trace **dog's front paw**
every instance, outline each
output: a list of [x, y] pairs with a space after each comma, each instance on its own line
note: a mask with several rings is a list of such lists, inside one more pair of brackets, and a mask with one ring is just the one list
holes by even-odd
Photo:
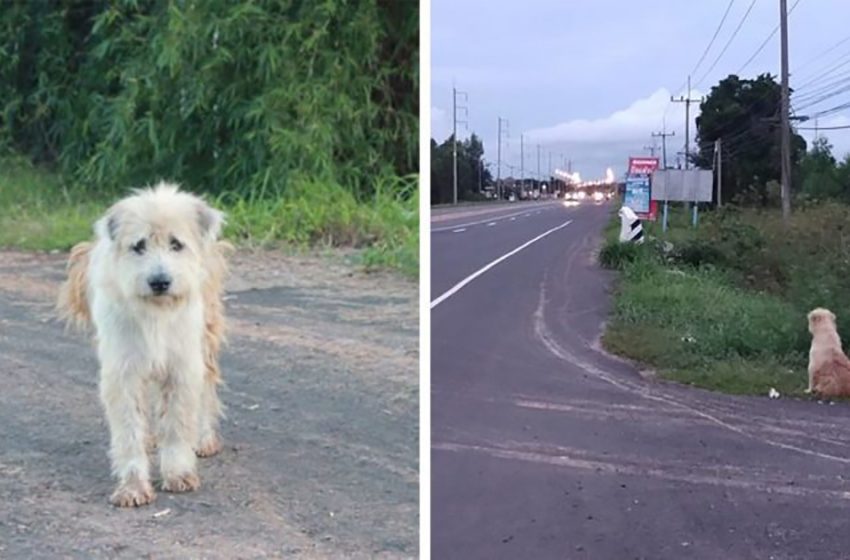
[[164, 477], [161, 487], [163, 491], [175, 493], [179, 493], [188, 492], [196, 490], [200, 487], [200, 480], [197, 474], [193, 472], [180, 475]]
[[812, 388], [808, 388], [803, 392], [806, 394], [811, 394], [813, 392]]
[[196, 456], [204, 458], [214, 456], [220, 452], [222, 448], [222, 443], [220, 438], [215, 434], [205, 438], [200, 441], [196, 450], [195, 449]]
[[137, 507], [151, 503], [155, 498], [155, 493], [152, 486], [148, 481], [144, 481], [137, 479], [132, 479], [120, 485], [111, 496], [110, 501], [114, 506], [121, 507]]

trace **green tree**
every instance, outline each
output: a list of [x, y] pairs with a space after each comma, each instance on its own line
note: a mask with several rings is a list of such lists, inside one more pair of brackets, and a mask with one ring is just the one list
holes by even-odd
[[[723, 200], [732, 200], [744, 197], [762, 205], [767, 205], [771, 196], [768, 184], [780, 180], [780, 128], [779, 123], [780, 87], [770, 74], [763, 74], [754, 79], [742, 79], [732, 74], [712, 88], [709, 94], [700, 106], [700, 116], [696, 119], [698, 150], [693, 158], [696, 165], [702, 168], [712, 168], [715, 141], [722, 137], [723, 165]], [[799, 178], [799, 164], [805, 154], [806, 146], [805, 139], [792, 132], [792, 177]], [[792, 187], [800, 187], [800, 180], [792, 181]]]
[[820, 137], [815, 140], [810, 151], [805, 154], [801, 162], [802, 190], [805, 194], [814, 198], [845, 198], [847, 186], [841, 182], [838, 166], [832, 151], [833, 147], [825, 137]]
[[[492, 184], [492, 174], [487, 168], [484, 159], [484, 149], [483, 142], [474, 132], [468, 139], [458, 142], [457, 147], [457, 166], [458, 200], [473, 200], [480, 197], [480, 188]], [[453, 137], [451, 136], [440, 145], [432, 138], [431, 143], [431, 204], [444, 204], [453, 202], [453, 162], [452, 145]]]

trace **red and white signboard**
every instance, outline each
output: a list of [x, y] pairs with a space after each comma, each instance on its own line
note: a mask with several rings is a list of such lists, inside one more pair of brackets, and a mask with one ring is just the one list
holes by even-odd
[[660, 166], [659, 158], [653, 157], [630, 157], [629, 162], [629, 174], [640, 175], [651, 175]]
[[[649, 179], [654, 171], [658, 169], [660, 165], [660, 160], [656, 157], [629, 157], [629, 176], [646, 176], [650, 186], [650, 194], [651, 192], [651, 183]], [[657, 214], [657, 200], [652, 200], [650, 195], [649, 207], [649, 212], [644, 212], [636, 211], [637, 215], [642, 219], [655, 221]], [[629, 184], [627, 180], [627, 189]]]

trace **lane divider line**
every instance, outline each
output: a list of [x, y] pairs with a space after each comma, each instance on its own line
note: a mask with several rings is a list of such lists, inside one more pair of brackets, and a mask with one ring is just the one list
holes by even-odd
[[440, 304], [455, 294], [471, 282], [505, 260], [518, 253], [529, 246], [555, 232], [562, 229], [571, 224], [574, 220], [567, 220], [567, 221], [544, 232], [491, 262], [465, 278], [456, 284], [451, 288], [435, 299], [430, 302], [430, 309], [433, 309]]
[[[527, 211], [521, 211], [511, 214], [507, 214], [502, 216], [492, 217], [482, 220], [471, 222], [436, 228], [432, 228], [429, 232], [433, 233], [447, 231], [462, 227], [466, 227], [483, 224], [490, 222], [499, 221], [508, 218], [523, 215], [523, 216], [528, 215]], [[550, 206], [540, 211], [549, 210], [556, 207], [554, 206]]]
[[496, 222], [491, 222], [486, 224], [489, 227], [491, 227], [496, 225]]
[[466, 228], [460, 228], [452, 230], [453, 233], [460, 233], [466, 231]]

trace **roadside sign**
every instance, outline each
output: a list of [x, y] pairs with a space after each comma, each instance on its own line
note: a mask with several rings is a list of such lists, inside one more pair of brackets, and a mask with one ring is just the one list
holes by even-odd
[[651, 175], [660, 166], [659, 158], [653, 157], [629, 157], [629, 175]]
[[650, 214], [651, 193], [649, 176], [645, 175], [631, 175], [626, 178], [624, 205], [630, 208], [639, 216]]
[[651, 178], [652, 173], [658, 169], [661, 161], [656, 157], [629, 157], [629, 171], [626, 179], [625, 188], [624, 204], [630, 208], [642, 219], [655, 220], [657, 213], [657, 202], [653, 200]]

